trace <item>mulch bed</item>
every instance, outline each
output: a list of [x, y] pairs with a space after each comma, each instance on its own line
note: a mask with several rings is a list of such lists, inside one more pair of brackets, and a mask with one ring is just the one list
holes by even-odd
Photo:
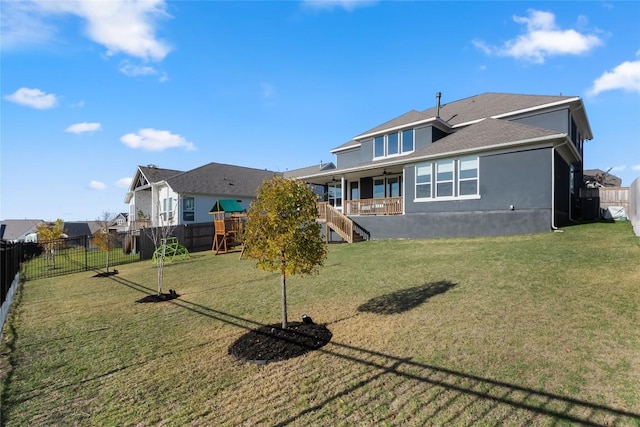
[[313, 323], [290, 322], [287, 329], [282, 329], [281, 324], [266, 325], [250, 331], [242, 336], [228, 348], [228, 353], [241, 361], [246, 362], [261, 364], [293, 358], [323, 347], [331, 340], [332, 334], [325, 326]]
[[153, 303], [169, 301], [178, 298], [180, 295], [175, 292], [175, 291], [171, 289], [169, 293], [165, 293], [148, 295], [136, 301], [136, 302], [141, 303]]

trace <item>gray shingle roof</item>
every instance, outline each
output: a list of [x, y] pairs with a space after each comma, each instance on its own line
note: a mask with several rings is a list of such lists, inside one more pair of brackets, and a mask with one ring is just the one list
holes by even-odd
[[508, 121], [496, 119], [485, 119], [478, 123], [468, 126], [404, 157], [409, 160], [418, 157], [444, 155], [449, 153], [479, 150], [489, 147], [506, 144], [514, 144], [531, 140], [550, 138], [554, 136], [561, 136], [559, 132]]
[[[449, 103], [442, 104], [440, 108], [439, 117], [450, 125], [454, 126], [482, 119], [527, 109], [539, 107], [576, 98], [575, 96], [524, 95], [520, 94], [496, 93], [485, 93]], [[413, 110], [387, 122], [360, 134], [366, 135], [409, 124], [430, 119], [435, 117], [437, 108], [435, 106], [420, 112]]]
[[168, 169], [159, 168], [154, 166], [139, 166], [139, 169], [145, 177], [149, 183], [159, 182], [167, 179], [171, 177], [184, 172], [183, 171]]
[[264, 181], [281, 174], [273, 171], [250, 168], [212, 162], [192, 170], [178, 174], [165, 180], [173, 190], [179, 193], [242, 196], [254, 197], [258, 188]]
[[308, 175], [312, 174], [316, 172], [324, 171], [332, 169], [335, 169], [335, 165], [331, 162], [325, 163], [292, 170], [285, 171], [283, 175], [286, 178], [294, 178]]
[[43, 220], [35, 219], [28, 219], [20, 220], [12, 219], [8, 219], [0, 222], [0, 224], [6, 225], [3, 234], [2, 239], [7, 240], [15, 240], [23, 238], [27, 234], [35, 231], [37, 225], [44, 222]]

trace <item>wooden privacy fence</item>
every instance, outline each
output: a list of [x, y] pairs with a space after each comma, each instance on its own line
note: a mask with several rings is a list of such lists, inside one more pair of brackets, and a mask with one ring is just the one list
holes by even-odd
[[599, 206], [602, 211], [612, 206], [618, 206], [623, 207], [628, 215], [630, 206], [629, 203], [629, 187], [602, 187], [592, 189], [588, 188], [580, 190], [580, 198], [592, 198], [594, 197], [599, 198]]

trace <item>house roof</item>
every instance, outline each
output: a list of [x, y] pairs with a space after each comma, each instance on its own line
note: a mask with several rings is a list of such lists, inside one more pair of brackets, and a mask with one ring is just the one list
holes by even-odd
[[[570, 96], [530, 95], [501, 93], [486, 93], [440, 105], [438, 120], [437, 105], [422, 111], [412, 110], [396, 118], [375, 127], [355, 137], [354, 141], [350, 141], [338, 147], [333, 151], [347, 148], [351, 145], [358, 145], [357, 140], [367, 138], [374, 134], [388, 130], [431, 121], [445, 124], [452, 128], [472, 123], [487, 118], [502, 118], [538, 109], [550, 108], [557, 105], [568, 104], [574, 101], [579, 101], [578, 97]], [[587, 139], [591, 139], [590, 130], [588, 135], [586, 135]]]
[[484, 150], [506, 148], [517, 146], [534, 144], [566, 139], [566, 135], [558, 132], [514, 122], [496, 119], [485, 119], [477, 123], [470, 125], [444, 137], [408, 155], [394, 157], [383, 160], [369, 161], [361, 164], [309, 175], [301, 178], [309, 178], [313, 176], [320, 176], [360, 169], [370, 169], [402, 164], [422, 160], [441, 158], [445, 156], [469, 154], [480, 152]]
[[271, 171], [217, 163], [213, 162], [192, 170], [175, 175], [165, 180], [170, 187], [177, 193], [204, 194], [238, 196], [255, 196], [257, 189], [265, 181], [281, 173]]
[[590, 181], [594, 181], [606, 187], [620, 187], [622, 183], [621, 178], [600, 169], [589, 169], [583, 171], [583, 179], [585, 182]]
[[63, 226], [64, 232], [68, 237], [73, 237], [86, 236], [93, 235], [101, 226], [100, 221], [73, 221], [69, 222], [65, 222]]
[[216, 202], [209, 212], [218, 212], [237, 213], [245, 211], [240, 204], [236, 200], [232, 199], [220, 199], [216, 201]]
[[327, 163], [320, 163], [319, 165], [315, 165], [297, 169], [285, 171], [283, 175], [286, 178], [296, 178], [300, 176], [308, 175], [316, 172], [328, 170], [336, 168], [333, 162]]
[[180, 170], [167, 169], [159, 168], [150, 164], [149, 166], [140, 166], [138, 167], [140, 171], [148, 182], [151, 183], [162, 181], [179, 174], [185, 172]]
[[25, 220], [10, 219], [1, 221], [1, 224], [5, 226], [3, 235], [0, 238], [4, 240], [18, 240], [22, 238], [27, 234], [34, 232], [38, 224], [45, 222], [39, 219], [23, 219]]

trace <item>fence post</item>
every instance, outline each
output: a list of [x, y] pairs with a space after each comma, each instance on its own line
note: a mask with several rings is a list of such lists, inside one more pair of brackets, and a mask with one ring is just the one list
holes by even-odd
[[85, 235], [84, 238], [84, 243], [85, 267], [85, 271], [88, 271], [89, 267], [88, 266], [88, 236]]

